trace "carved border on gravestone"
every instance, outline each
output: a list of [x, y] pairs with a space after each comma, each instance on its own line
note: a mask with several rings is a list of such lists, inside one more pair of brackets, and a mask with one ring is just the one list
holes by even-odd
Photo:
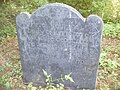
[[86, 18], [86, 19], [82, 17], [82, 16], [78, 11], [71, 7], [67, 5], [58, 3], [51, 3], [53, 4], [48, 4], [36, 10], [33, 14], [23, 13], [19, 14], [16, 18], [16, 25], [18, 37], [18, 39], [20, 51], [21, 62], [23, 70], [23, 79], [25, 83], [33, 82], [33, 85], [37, 85], [46, 86], [45, 79], [43, 75], [42, 69], [45, 69], [48, 73], [52, 74], [53, 78], [57, 78], [62, 74], [64, 75], [69, 73], [72, 72], [72, 78], [74, 79], [75, 83], [67, 82], [65, 82], [65, 86], [73, 88], [86, 88], [93, 89], [95, 88], [96, 78], [100, 54], [100, 50], [103, 26], [103, 21], [96, 15], [91, 15]]

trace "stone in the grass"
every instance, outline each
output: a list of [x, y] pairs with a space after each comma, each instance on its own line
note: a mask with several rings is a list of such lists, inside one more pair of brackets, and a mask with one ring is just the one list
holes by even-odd
[[33, 85], [39, 86], [46, 86], [45, 79], [42, 69], [43, 69], [48, 73], [52, 75], [53, 79], [61, 78], [60, 77], [62, 74], [63, 76], [72, 72], [71, 78], [72, 77], [75, 83], [73, 83], [69, 81], [65, 81], [64, 83], [65, 87], [69, 87], [73, 89], [82, 88], [80, 89], [85, 88], [94, 89], [96, 85], [97, 70], [98, 68], [100, 54], [101, 40], [102, 35], [103, 23], [101, 19], [97, 16], [95, 15], [91, 15], [86, 18], [83, 17], [78, 11], [71, 7], [67, 5], [58, 3], [54, 3], [52, 4], [48, 4], [38, 9], [33, 13], [32, 14], [24, 13], [19, 14], [16, 19], [16, 24], [18, 37], [20, 52], [21, 61], [23, 73], [23, 79], [25, 83], [33, 82]]

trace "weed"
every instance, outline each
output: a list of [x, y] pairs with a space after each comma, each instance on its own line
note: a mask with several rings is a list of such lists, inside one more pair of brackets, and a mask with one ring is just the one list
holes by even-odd
[[103, 36], [115, 38], [120, 38], [120, 24], [119, 23], [113, 24], [115, 23], [109, 23], [111, 22], [107, 23], [104, 25], [104, 27]]
[[[98, 80], [100, 84], [101, 83], [100, 85], [103, 85], [100, 87], [103, 87], [98, 89], [103, 90], [109, 90], [111, 88], [114, 90], [116, 90], [120, 85], [119, 84], [119, 80], [117, 79], [119, 76], [119, 74], [117, 72], [118, 68], [120, 68], [120, 64], [119, 64], [118, 60], [111, 60], [113, 59], [108, 57], [110, 56], [108, 55], [111, 49], [111, 47], [107, 48], [103, 48], [102, 51], [100, 61], [101, 59], [100, 63], [99, 68], [98, 78], [99, 76]], [[118, 57], [118, 53], [117, 56], [115, 57]], [[104, 80], [104, 85], [103, 83]], [[112, 84], [114, 85], [111, 85]]]
[[[48, 74], [43, 68], [44, 77], [45, 75], [46, 79], [45, 82], [47, 83], [47, 87], [45, 88], [50, 89], [56, 90], [58, 88], [62, 88], [63, 90], [64, 86], [63, 82], [64, 84], [64, 81], [69, 80], [69, 81], [74, 83], [74, 82], [71, 76], [72, 73], [69, 74], [64, 76], [61, 75], [61, 77], [57, 79], [53, 80], [52, 76], [50, 75], [52, 74]], [[57, 85], [56, 83], [57, 81]]]

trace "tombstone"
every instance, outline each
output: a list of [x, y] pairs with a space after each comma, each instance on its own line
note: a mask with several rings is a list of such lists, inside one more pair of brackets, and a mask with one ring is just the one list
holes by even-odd
[[53, 4], [48, 4], [38, 9], [33, 13], [32, 14], [24, 13], [19, 14], [16, 18], [16, 23], [20, 53], [22, 67], [23, 73], [23, 79], [25, 83], [27, 83], [31, 82], [36, 86], [46, 86], [45, 79], [42, 69], [44, 69], [48, 73], [52, 75], [53, 79], [57, 79], [58, 78], [62, 75], [64, 75], [68, 74], [72, 72], [72, 76], [71, 76], [75, 82], [76, 83], [74, 83], [67, 81], [64, 82], [65, 87], [69, 87], [76, 90], [77, 88], [80, 89], [86, 88], [91, 89], [91, 90], [95, 88], [96, 84], [97, 71], [98, 67], [100, 54], [101, 40], [102, 35], [103, 23], [101, 19], [96, 15], [91, 15], [86, 18], [83, 17], [78, 11], [71, 7], [67, 5], [58, 3], [51, 3]]

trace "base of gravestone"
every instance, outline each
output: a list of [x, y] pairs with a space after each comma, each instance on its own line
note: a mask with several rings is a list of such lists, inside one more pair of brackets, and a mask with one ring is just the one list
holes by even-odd
[[[59, 90], [95, 90], [93, 88], [89, 89], [84, 89], [86, 88], [82, 89], [73, 87], [66, 87], [63, 89], [58, 89]], [[37, 84], [33, 84], [31, 85], [35, 87], [46, 88], [48, 86], [44, 83], [43, 85], [43, 83], [39, 83], [39, 85]], [[28, 83], [24, 81], [23, 80], [24, 84], [25, 85], [27, 85], [31, 82]], [[45, 89], [45, 90], [46, 90], [47, 89]], [[56, 90], [57, 90], [57, 89], [56, 89]]]
[[44, 83], [38, 83], [40, 84], [36, 83], [36, 84], [32, 82], [27, 83], [23, 81], [24, 83], [22, 84], [26, 85], [30, 85], [28, 84], [33, 83], [32, 86], [36, 87], [40, 87], [44, 88], [48, 86]]
[[85, 89], [84, 87], [84, 89], [80, 88], [82, 89], [78, 88], [70, 87], [65, 87], [65, 90], [96, 90], [92, 88], [87, 89], [89, 88]]

